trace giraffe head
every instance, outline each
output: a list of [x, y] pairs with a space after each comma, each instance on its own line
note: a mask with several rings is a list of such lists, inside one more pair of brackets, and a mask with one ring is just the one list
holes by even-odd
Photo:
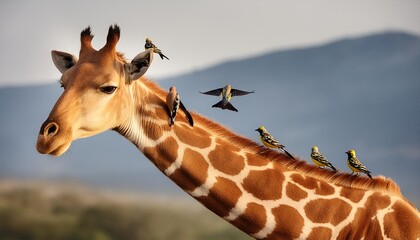
[[141, 77], [148, 69], [153, 59], [153, 52], [147, 50], [139, 54], [129, 63], [124, 60], [121, 54], [117, 53], [115, 49], [120, 36], [120, 30], [118, 25], [110, 26], [105, 46], [99, 50], [95, 50], [91, 43], [93, 36], [89, 27], [81, 32], [81, 48], [78, 58], [68, 53], [56, 51], [51, 52], [54, 64], [62, 74], [60, 82], [64, 90], [51, 111], [47, 119], [41, 126], [36, 147], [40, 153], [58, 156], [64, 153], [70, 146], [72, 141], [79, 138], [88, 137], [116, 127], [129, 117], [132, 101], [130, 93], [130, 84]]

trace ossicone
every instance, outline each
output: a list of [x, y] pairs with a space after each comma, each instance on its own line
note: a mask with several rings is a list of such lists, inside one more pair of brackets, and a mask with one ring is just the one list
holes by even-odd
[[106, 49], [109, 51], [115, 51], [116, 44], [118, 43], [120, 36], [120, 29], [118, 25], [114, 24], [109, 27], [109, 31], [108, 32], [106, 46], [105, 44], [104, 49]]
[[91, 33], [91, 29], [89, 25], [88, 27], [84, 29], [81, 33], [81, 52], [87, 49], [92, 49], [92, 47], [91, 42], [94, 36]]

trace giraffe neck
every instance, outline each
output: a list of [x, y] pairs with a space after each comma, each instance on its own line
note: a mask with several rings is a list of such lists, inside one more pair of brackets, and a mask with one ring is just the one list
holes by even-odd
[[[386, 215], [396, 211], [391, 206], [397, 205], [405, 210], [408, 204], [397, 195], [387, 195], [378, 191], [361, 188], [354, 189], [350, 184], [334, 184], [330, 181], [315, 177], [318, 171], [325, 175], [325, 170], [306, 165], [300, 161], [292, 161], [283, 155], [271, 151], [260, 153], [261, 147], [249, 140], [236, 135], [222, 127], [196, 114], [193, 114], [195, 125], [192, 129], [181, 112], [177, 118], [174, 126], [170, 127], [167, 122], [169, 114], [164, 101], [166, 93], [148, 81], [143, 81], [132, 85], [131, 91], [133, 102], [132, 116], [116, 130], [132, 142], [167, 176], [185, 191], [215, 213], [248, 234], [259, 239], [275, 239], [310, 238], [314, 236], [319, 239], [342, 239], [359, 237], [351, 230], [358, 227], [361, 233], [386, 234]], [[360, 226], [353, 222], [359, 219], [367, 220]], [[413, 221], [419, 221], [418, 213], [414, 213]]]

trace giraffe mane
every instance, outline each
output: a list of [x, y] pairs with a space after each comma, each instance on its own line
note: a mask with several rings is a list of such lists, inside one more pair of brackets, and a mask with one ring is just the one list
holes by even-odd
[[122, 62], [125, 63], [127, 63], [127, 59], [125, 58], [124, 54], [120, 52], [116, 52], [117, 59]]
[[[287, 169], [305, 174], [311, 177], [341, 186], [364, 190], [373, 190], [384, 191], [398, 195], [403, 197], [399, 187], [392, 179], [382, 176], [376, 176], [373, 180], [366, 177], [358, 177], [345, 172], [335, 172], [317, 167], [309, 163], [300, 157], [296, 157], [296, 160], [291, 160], [289, 157], [282, 153], [274, 150], [268, 149], [252, 140], [238, 134], [224, 126], [197, 113], [191, 111], [194, 121], [203, 125], [208, 130], [216, 134], [221, 138], [233, 143], [244, 150], [259, 155], [267, 160], [279, 163], [287, 167]], [[144, 78], [142, 78], [142, 82], [149, 88], [163, 98], [165, 98], [167, 93], [159, 86], [155, 83]]]

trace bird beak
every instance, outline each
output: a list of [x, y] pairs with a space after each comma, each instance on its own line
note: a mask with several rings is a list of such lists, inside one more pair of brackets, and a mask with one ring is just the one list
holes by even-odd
[[255, 131], [258, 131], [260, 129], [255, 129]]

